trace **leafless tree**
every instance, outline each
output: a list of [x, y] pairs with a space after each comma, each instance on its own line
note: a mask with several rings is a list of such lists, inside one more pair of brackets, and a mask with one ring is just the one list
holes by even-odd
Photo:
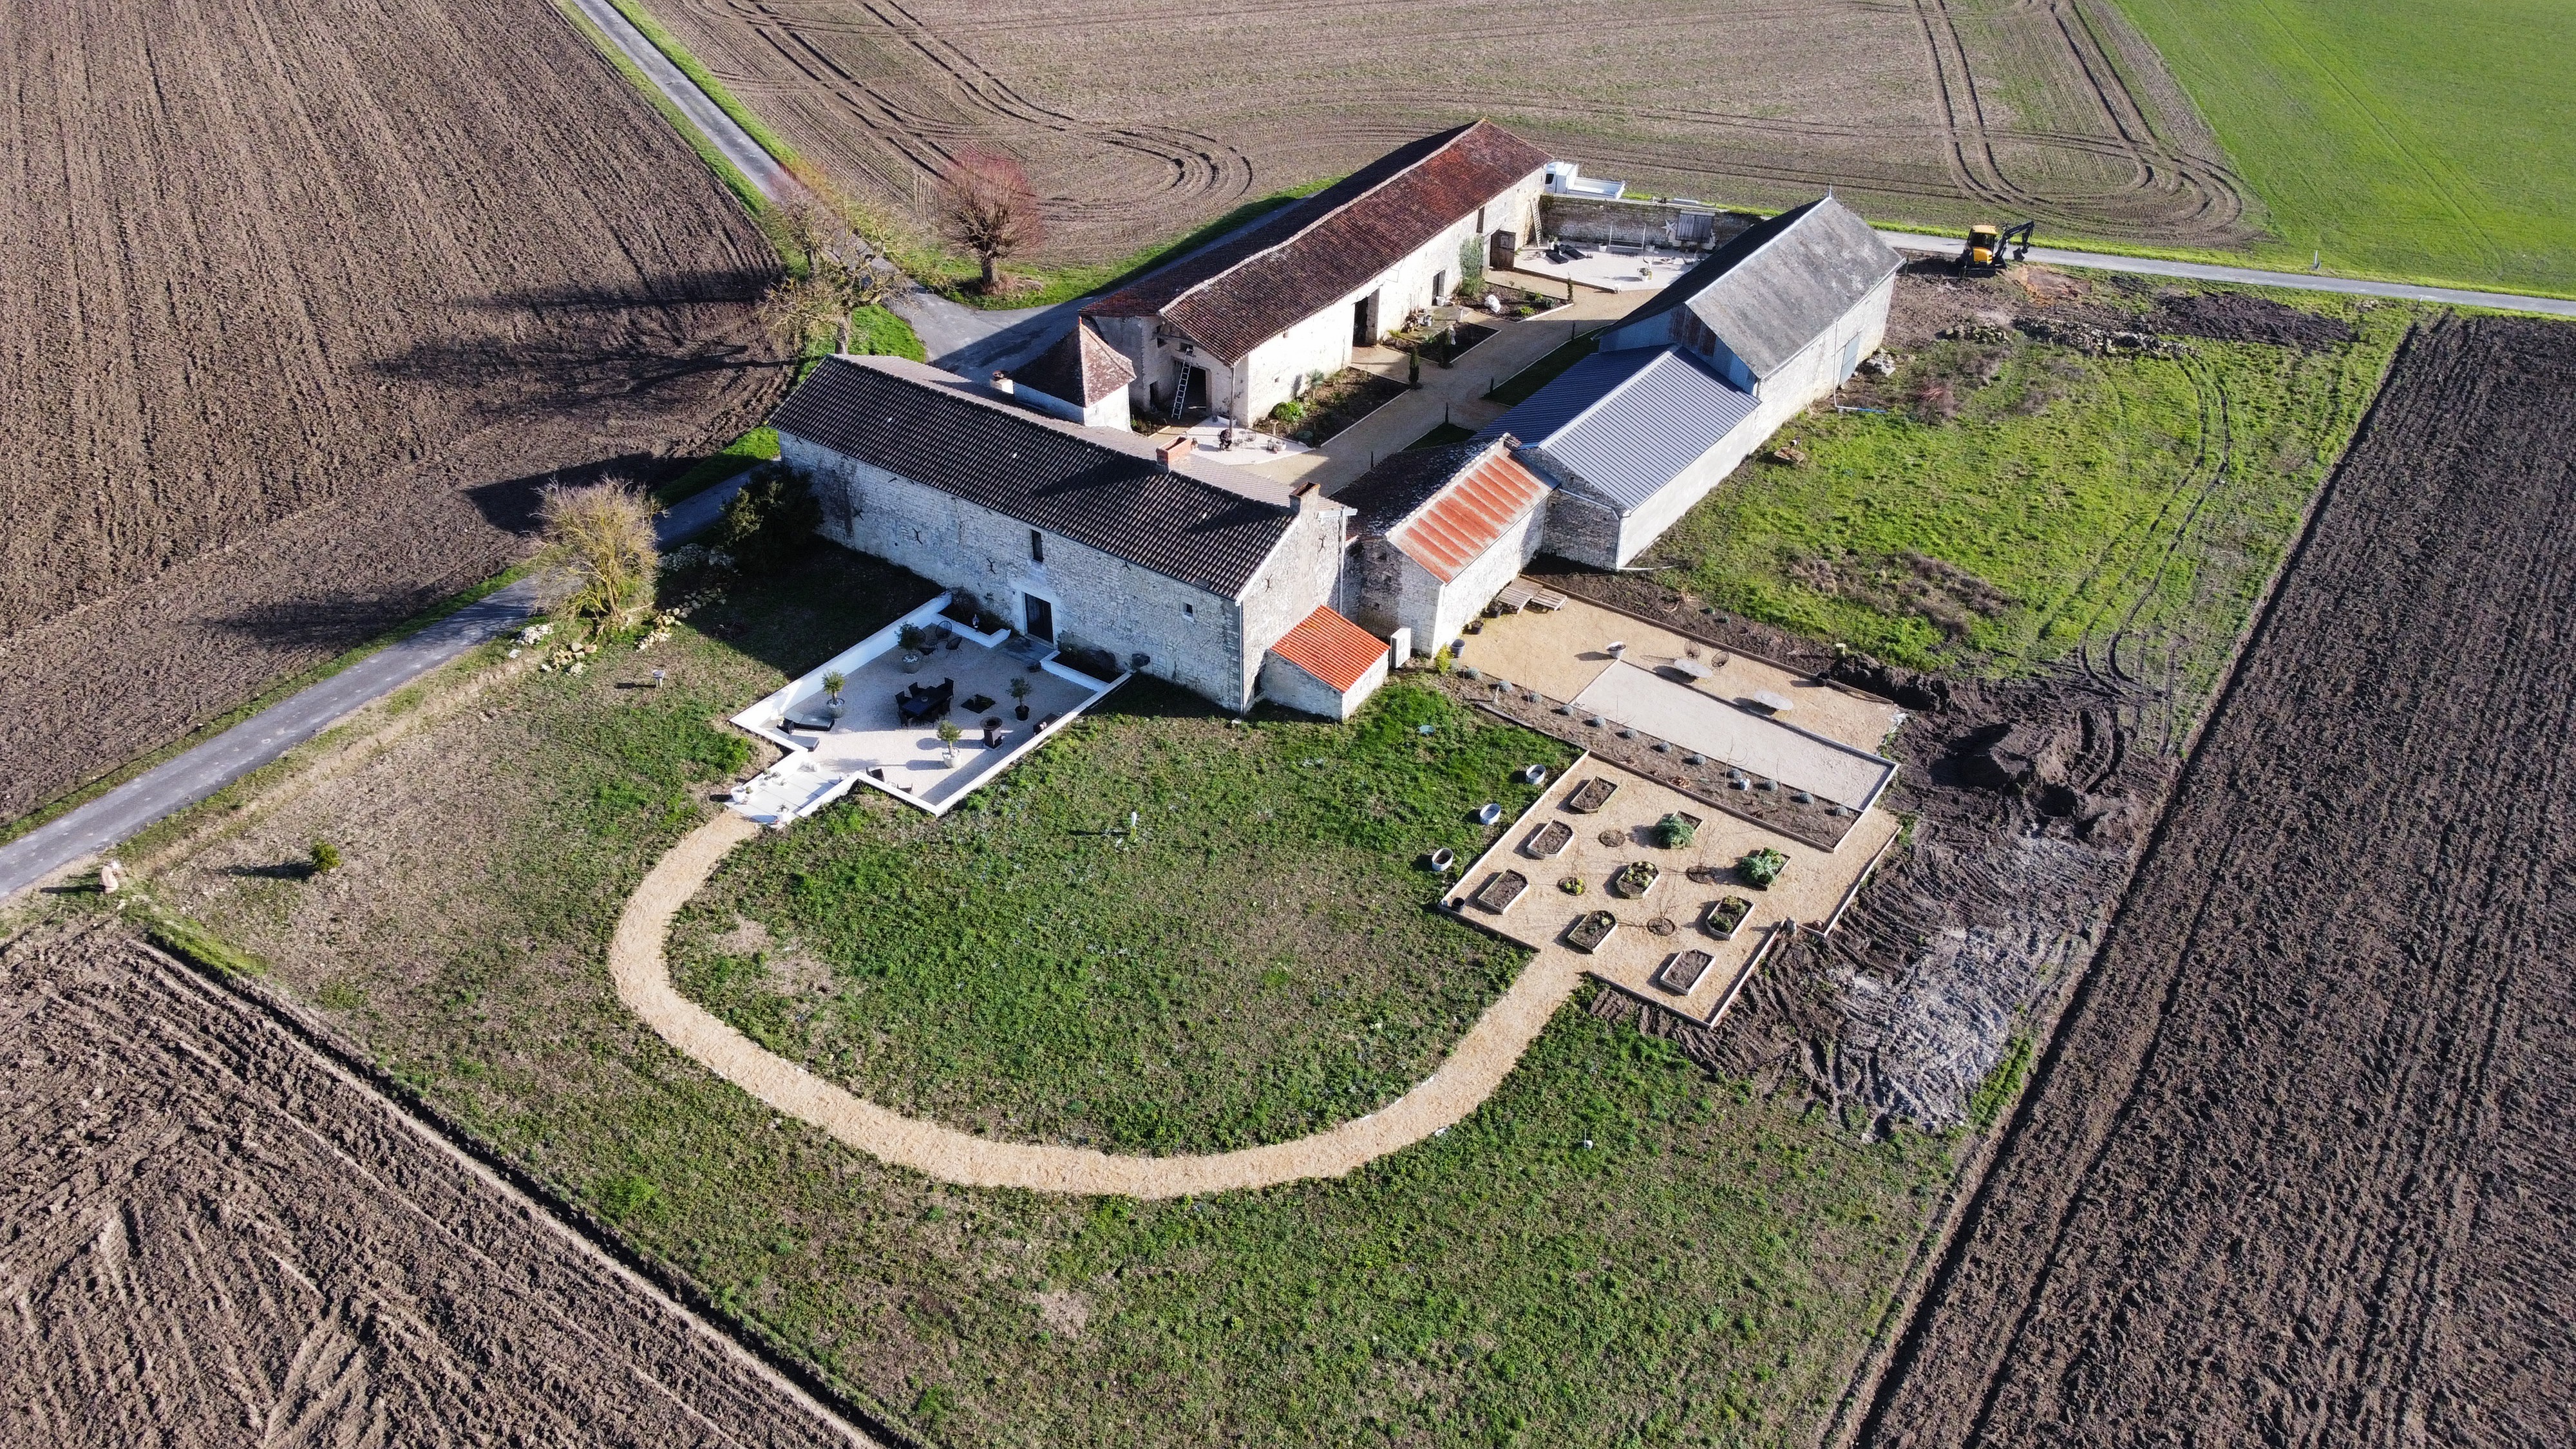
[[658, 560], [649, 502], [631, 481], [613, 478], [578, 487], [552, 486], [545, 491], [541, 508], [543, 535], [553, 557], [569, 577], [570, 590], [562, 605], [577, 617], [599, 617], [616, 626], [632, 622], [651, 608]]
[[942, 176], [937, 203], [937, 221], [942, 235], [981, 260], [983, 288], [989, 292], [999, 286], [998, 262], [1036, 246], [1043, 236], [1039, 202], [1020, 164], [1009, 156], [979, 148], [956, 152]]
[[804, 275], [783, 277], [764, 294], [758, 313], [764, 327], [791, 357], [800, 355], [817, 327], [829, 324], [835, 328], [835, 351], [848, 351], [851, 314], [863, 307], [881, 304], [893, 295], [901, 277], [847, 226], [811, 204], [799, 203], [781, 214], [782, 239], [804, 259]]

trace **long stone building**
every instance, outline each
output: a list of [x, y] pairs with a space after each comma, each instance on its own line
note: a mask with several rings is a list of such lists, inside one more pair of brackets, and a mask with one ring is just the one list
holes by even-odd
[[1480, 121], [1406, 145], [1278, 215], [1084, 308], [1082, 315], [1134, 367], [1133, 408], [1173, 417], [1208, 410], [1249, 424], [1299, 392], [1311, 377], [1347, 367], [1355, 347], [1368, 346], [1416, 311], [1446, 302], [1469, 268], [1479, 268], [1494, 233], [1531, 236], [1549, 157], [1538, 148], [1490, 122]]
[[[811, 480], [821, 502], [826, 536], [973, 596], [1021, 633], [1065, 647], [1104, 650], [1124, 667], [1165, 678], [1238, 712], [1255, 703], [1274, 647], [1297, 630], [1347, 643], [1326, 616], [1339, 578], [1349, 510], [1321, 496], [1151, 445], [1131, 432], [1087, 427], [1032, 411], [1007, 394], [901, 358], [840, 356], [824, 360], [773, 417], [783, 461]], [[1329, 669], [1346, 710], [1366, 696], [1357, 676]], [[1274, 678], [1312, 708], [1307, 681], [1274, 671]], [[1314, 664], [1317, 655], [1300, 652], [1290, 666]]]

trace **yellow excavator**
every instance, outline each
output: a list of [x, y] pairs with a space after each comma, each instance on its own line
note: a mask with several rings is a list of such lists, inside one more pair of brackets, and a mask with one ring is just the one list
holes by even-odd
[[1976, 224], [1971, 227], [1969, 236], [1957, 259], [1956, 270], [1962, 277], [1988, 277], [2000, 274], [2007, 266], [2006, 249], [2012, 247], [2010, 262], [2018, 263], [2026, 259], [2036, 221], [2025, 221], [2009, 228], [2001, 228], [1993, 224]]

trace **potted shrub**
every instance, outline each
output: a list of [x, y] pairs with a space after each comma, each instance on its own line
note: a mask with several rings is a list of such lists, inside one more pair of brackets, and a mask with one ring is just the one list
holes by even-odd
[[962, 728], [951, 719], [942, 719], [937, 726], [937, 736], [943, 748], [945, 764], [950, 767], [954, 766], [956, 759], [956, 746], [963, 734]]
[[829, 671], [823, 677], [821, 682], [826, 698], [826, 713], [837, 720], [844, 712], [843, 691], [846, 684], [846, 676], [838, 671]]
[[1007, 690], [1017, 702], [1014, 712], [1016, 720], [1025, 721], [1029, 718], [1030, 708], [1025, 701], [1033, 689], [1026, 676], [1012, 678]]
[[1788, 862], [1784, 853], [1776, 848], [1765, 847], [1742, 857], [1738, 863], [1738, 873], [1747, 884], [1757, 889], [1766, 889], [1776, 881]]
[[900, 628], [898, 635], [899, 648], [903, 651], [900, 663], [901, 671], [907, 674], [917, 673], [921, 667], [924, 653], [928, 646], [928, 633], [918, 625], [907, 623]]
[[1686, 815], [1674, 811], [1661, 818], [1654, 829], [1656, 845], [1666, 849], [1678, 849], [1688, 847], [1695, 837], [1697, 821]]

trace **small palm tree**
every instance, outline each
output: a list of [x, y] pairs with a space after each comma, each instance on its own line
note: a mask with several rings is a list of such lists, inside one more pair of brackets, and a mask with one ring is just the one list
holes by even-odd
[[950, 766], [954, 764], [957, 742], [962, 738], [963, 730], [952, 720], [944, 719], [939, 722], [936, 732], [945, 752], [945, 757]]
[[830, 702], [838, 703], [846, 683], [846, 676], [838, 671], [825, 672], [821, 682], [825, 693]]

